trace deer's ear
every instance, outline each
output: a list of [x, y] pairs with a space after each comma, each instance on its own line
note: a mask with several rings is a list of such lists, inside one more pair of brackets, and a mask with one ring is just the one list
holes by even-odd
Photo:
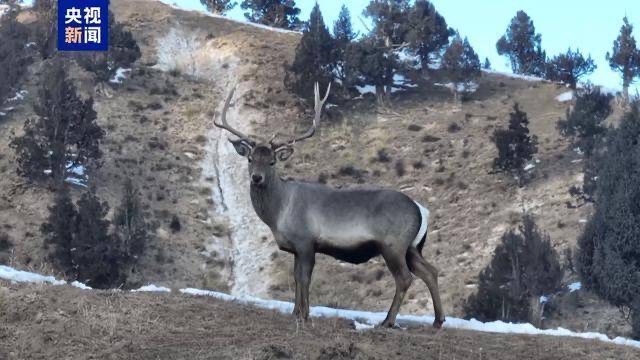
[[282, 147], [278, 149], [275, 151], [275, 155], [278, 161], [285, 161], [292, 155], [294, 151], [293, 147], [285, 146], [287, 147]]
[[229, 141], [234, 147], [237, 153], [241, 156], [246, 157], [250, 154], [251, 150], [251, 148], [249, 144], [248, 144], [244, 141], [240, 139], [238, 140], [233, 140], [229, 139]]

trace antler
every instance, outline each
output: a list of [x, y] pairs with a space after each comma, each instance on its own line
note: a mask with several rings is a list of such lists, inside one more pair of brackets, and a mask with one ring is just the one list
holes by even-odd
[[322, 108], [328, 97], [331, 89], [331, 83], [328, 87], [324, 98], [320, 99], [320, 94], [319, 85], [316, 81], [314, 89], [315, 99], [315, 114], [312, 126], [302, 135], [293, 139], [286, 143], [282, 144], [277, 144], [272, 141], [275, 137], [270, 140], [271, 145], [275, 147], [288, 146], [293, 146], [296, 142], [304, 140], [313, 136], [314, 135], [321, 118]]
[[225, 102], [221, 115], [220, 114], [221, 123], [217, 123], [215, 115], [213, 121], [215, 126], [223, 129], [228, 131], [234, 135], [245, 141], [250, 144], [253, 143], [248, 136], [241, 132], [233, 128], [227, 123], [226, 116], [227, 111], [229, 107], [234, 94], [236, 88], [234, 86], [228, 95]]

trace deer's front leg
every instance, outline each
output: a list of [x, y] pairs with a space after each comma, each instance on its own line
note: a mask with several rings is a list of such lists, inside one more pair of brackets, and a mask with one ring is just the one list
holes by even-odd
[[301, 307], [300, 304], [302, 296], [301, 295], [301, 272], [300, 259], [298, 255], [294, 253], [294, 270], [295, 292], [295, 298], [294, 307], [292, 315], [297, 318], [300, 318], [300, 311]]
[[309, 291], [312, 274], [315, 263], [315, 254], [311, 252], [300, 255], [300, 290], [301, 294], [300, 307], [300, 314], [299, 318], [304, 321], [309, 319], [310, 312]]

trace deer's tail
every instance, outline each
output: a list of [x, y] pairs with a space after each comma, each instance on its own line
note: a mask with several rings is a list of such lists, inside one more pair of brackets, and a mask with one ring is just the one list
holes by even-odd
[[416, 247], [421, 254], [422, 250], [426, 241], [427, 236], [427, 232], [429, 212], [427, 208], [423, 207], [420, 203], [415, 202], [418, 208], [420, 215], [421, 220], [421, 224], [418, 232], [415, 239], [412, 243], [412, 246]]

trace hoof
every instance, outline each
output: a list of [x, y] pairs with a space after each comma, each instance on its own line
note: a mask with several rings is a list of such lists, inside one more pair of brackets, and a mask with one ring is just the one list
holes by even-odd
[[383, 321], [383, 322], [377, 325], [376, 328], [393, 328], [397, 327], [395, 323], [387, 322], [388, 321]]
[[441, 329], [445, 320], [446, 319], [440, 320], [435, 319], [433, 323], [433, 327], [437, 329]]

